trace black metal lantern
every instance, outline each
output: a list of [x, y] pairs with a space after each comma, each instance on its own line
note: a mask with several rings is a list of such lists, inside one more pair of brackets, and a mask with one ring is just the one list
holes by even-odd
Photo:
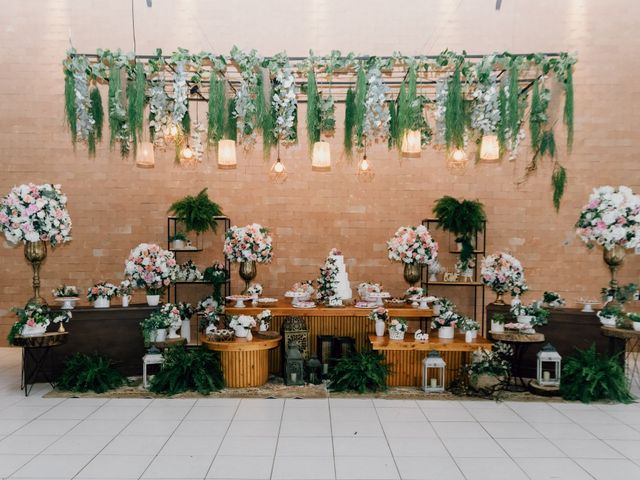
[[298, 343], [292, 340], [289, 344], [286, 356], [285, 371], [285, 376], [284, 380], [286, 385], [304, 385], [304, 360], [298, 347]]
[[333, 343], [333, 358], [337, 360], [337, 359], [348, 356], [356, 352], [355, 343], [355, 338], [347, 336], [340, 336], [334, 338]]
[[317, 338], [317, 348], [316, 348], [320, 363], [322, 364], [322, 373], [324, 379], [328, 376], [330, 364], [332, 354], [332, 350], [334, 335], [318, 335]]
[[322, 364], [318, 358], [316, 354], [312, 354], [310, 359], [307, 363], [306, 367], [307, 371], [307, 378], [309, 383], [317, 385], [322, 383]]

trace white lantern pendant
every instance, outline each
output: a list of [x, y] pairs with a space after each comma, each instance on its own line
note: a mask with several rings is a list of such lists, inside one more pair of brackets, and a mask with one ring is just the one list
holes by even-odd
[[433, 350], [423, 359], [422, 366], [422, 387], [424, 392], [431, 393], [435, 393], [444, 392], [445, 382], [445, 376], [446, 362], [441, 357], [437, 351]]
[[448, 158], [447, 164], [447, 168], [454, 174], [459, 174], [464, 173], [467, 167], [468, 161], [467, 155], [465, 151], [461, 148], [457, 148], [452, 150]]
[[483, 135], [481, 142], [480, 159], [490, 161], [499, 160], [500, 156], [500, 149], [497, 135], [493, 134]]
[[218, 161], [217, 159], [219, 169], [234, 169], [237, 167], [236, 148], [236, 144], [234, 140], [224, 139], [218, 142]]
[[330, 171], [331, 167], [331, 153], [330, 146], [329, 142], [323, 141], [319, 141], [314, 143], [312, 155], [312, 171]]
[[561, 360], [562, 358], [555, 348], [548, 342], [537, 354], [537, 382], [539, 386], [546, 387], [554, 387], [558, 388], [560, 386], [561, 368]]
[[278, 154], [276, 162], [272, 166], [270, 170], [270, 179], [275, 183], [284, 183], [288, 176], [288, 174], [284, 165], [281, 161], [279, 154], [279, 143], [278, 145]]
[[366, 147], [366, 142], [365, 144], [363, 157], [359, 162], [356, 174], [358, 181], [363, 182], [371, 182], [375, 176], [372, 164], [370, 162], [367, 158]]
[[136, 165], [140, 168], [154, 168], [155, 162], [154, 152], [154, 148], [153, 143], [149, 142], [141, 142], [138, 147], [138, 150], [136, 158]]
[[403, 157], [412, 158], [417, 158], [421, 156], [422, 149], [421, 146], [421, 132], [418, 130], [407, 130], [403, 136], [401, 148], [401, 152]]

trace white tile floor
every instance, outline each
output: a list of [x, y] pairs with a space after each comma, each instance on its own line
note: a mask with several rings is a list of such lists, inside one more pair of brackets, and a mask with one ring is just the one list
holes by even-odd
[[0, 349], [0, 478], [41, 479], [368, 479], [482, 479], [571, 479], [628, 480], [640, 478], [640, 405], [597, 405], [471, 401], [429, 401], [350, 399], [313, 400], [205, 399], [196, 400], [96, 399], [44, 399], [48, 387], [38, 384], [27, 399], [19, 389], [19, 349]]

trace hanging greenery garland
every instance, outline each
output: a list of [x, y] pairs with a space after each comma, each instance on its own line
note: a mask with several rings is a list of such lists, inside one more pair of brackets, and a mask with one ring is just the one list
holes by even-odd
[[293, 143], [297, 140], [297, 103], [295, 87], [295, 81], [292, 70], [287, 59], [283, 66], [276, 71], [272, 99], [272, 103], [275, 113], [275, 121], [274, 132], [278, 142], [285, 145]]
[[223, 138], [225, 126], [226, 110], [226, 99], [225, 82], [216, 75], [211, 75], [209, 87], [209, 93], [207, 121], [207, 143], [216, 145]]
[[362, 147], [364, 143], [363, 140], [365, 113], [365, 103], [367, 88], [367, 80], [364, 66], [362, 63], [358, 66], [355, 95], [355, 127], [356, 143], [358, 147]]
[[72, 71], [68, 69], [65, 69], [65, 85], [64, 89], [65, 103], [65, 111], [67, 122], [71, 135], [72, 143], [75, 147], [77, 139], [76, 107], [75, 104], [75, 90], [74, 79]]
[[573, 83], [572, 62], [570, 62], [566, 70], [566, 75], [564, 83], [565, 93], [565, 100], [563, 114], [563, 120], [567, 130], [567, 147], [570, 153], [573, 145], [574, 133], [574, 100]]
[[129, 127], [133, 149], [134, 157], [137, 155], [137, 147], [138, 141], [142, 139], [143, 128], [144, 124], [145, 91], [146, 81], [144, 68], [141, 62], [137, 62], [132, 72], [132, 76], [127, 85], [128, 113], [128, 117]]
[[94, 121], [95, 131], [95, 137], [98, 141], [102, 141], [102, 136], [104, 120], [104, 113], [101, 94], [99, 89], [96, 85], [90, 90], [91, 115]]
[[257, 112], [256, 103], [256, 98], [258, 79], [257, 70], [261, 62], [255, 50], [244, 52], [234, 46], [231, 51], [231, 58], [239, 70], [241, 75], [240, 85], [236, 92], [235, 99], [236, 124], [238, 129], [239, 139], [245, 150], [249, 150], [255, 145], [257, 137], [256, 131], [258, 120], [256, 117]]
[[320, 140], [320, 135], [321, 131], [320, 124], [320, 98], [317, 87], [315, 74], [313, 69], [308, 72], [307, 93], [307, 104], [306, 123], [308, 143], [308, 147], [310, 151], [313, 149], [313, 144]]
[[344, 134], [343, 146], [347, 158], [352, 158], [353, 148], [354, 129], [356, 122], [356, 116], [355, 95], [352, 89], [350, 88], [346, 92], [345, 107]]
[[435, 143], [438, 145], [446, 145], [446, 116], [448, 93], [449, 83], [448, 79], [441, 78], [436, 81], [436, 89], [435, 100], [436, 108], [434, 114], [436, 122], [436, 136]]
[[116, 143], [120, 143], [120, 153], [123, 158], [129, 155], [130, 147], [130, 138], [129, 127], [127, 121], [127, 111], [124, 105], [124, 97], [122, 88], [121, 69], [122, 67], [113, 62], [110, 68], [109, 79], [109, 94], [108, 98], [109, 108], [110, 144], [112, 149]]
[[225, 137], [231, 140], [237, 141], [237, 131], [238, 133], [235, 99], [230, 99], [227, 105], [227, 116]]
[[365, 100], [365, 116], [363, 129], [363, 133], [367, 141], [373, 142], [378, 140], [383, 141], [389, 136], [389, 113], [387, 107], [386, 96], [389, 90], [388, 86], [384, 84], [379, 66], [372, 66], [367, 73], [367, 88]]
[[555, 162], [552, 176], [553, 196], [553, 203], [556, 211], [559, 211], [560, 205], [561, 200], [564, 194], [567, 182], [567, 173], [565, 168], [557, 162]]
[[466, 119], [464, 101], [462, 90], [460, 64], [455, 69], [451, 78], [448, 83], [448, 90], [445, 115], [445, 132], [444, 136], [446, 145], [448, 149], [456, 148], [460, 149], [464, 148], [465, 138]]

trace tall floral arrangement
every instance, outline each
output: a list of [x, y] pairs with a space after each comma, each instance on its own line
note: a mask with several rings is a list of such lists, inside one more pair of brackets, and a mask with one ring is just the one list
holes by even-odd
[[0, 225], [9, 243], [47, 241], [54, 247], [71, 240], [71, 222], [67, 208], [67, 197], [62, 193], [60, 185], [45, 184], [39, 185], [31, 183], [14, 187], [0, 202]]
[[321, 301], [328, 302], [337, 297], [337, 289], [338, 285], [337, 278], [339, 268], [334, 257], [330, 255], [326, 260], [324, 266], [320, 268], [320, 275], [317, 280], [318, 286], [317, 296]]
[[232, 262], [237, 262], [254, 261], [258, 263], [267, 263], [271, 261], [272, 257], [272, 239], [268, 232], [268, 229], [259, 224], [255, 223], [244, 227], [232, 226], [225, 234], [225, 241], [223, 251], [226, 257]]
[[491, 289], [500, 294], [505, 293], [524, 283], [524, 272], [520, 261], [513, 256], [504, 252], [499, 252], [487, 256], [482, 260], [481, 269], [481, 280], [483, 284], [489, 286]]
[[576, 224], [576, 233], [590, 248], [594, 244], [602, 245], [606, 249], [610, 250], [616, 245], [630, 249], [640, 245], [640, 196], [634, 194], [629, 187], [623, 186], [616, 188], [609, 186], [604, 186], [593, 189], [588, 202], [584, 207]]
[[154, 295], [161, 294], [163, 290], [176, 280], [177, 266], [173, 253], [163, 249], [159, 245], [143, 243], [133, 249], [125, 263], [125, 276], [129, 277], [133, 283], [137, 288], [145, 288], [148, 295]]
[[388, 248], [388, 256], [390, 260], [400, 262], [407, 264], [429, 264], [436, 260], [438, 253], [438, 244], [432, 237], [425, 226], [422, 225], [418, 226], [404, 226], [399, 228], [391, 239], [387, 242]]

